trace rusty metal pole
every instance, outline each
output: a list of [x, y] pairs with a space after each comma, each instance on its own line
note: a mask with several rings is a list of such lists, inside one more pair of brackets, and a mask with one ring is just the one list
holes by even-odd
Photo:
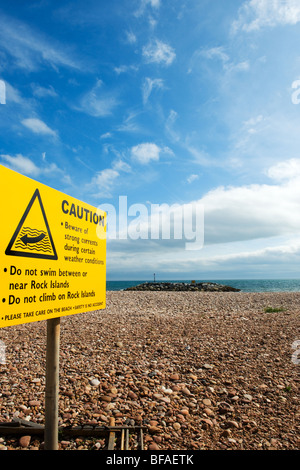
[[44, 445], [45, 450], [58, 450], [58, 406], [59, 384], [59, 356], [60, 334], [60, 318], [54, 318], [47, 321], [46, 372], [46, 381], [45, 404], [45, 422]]

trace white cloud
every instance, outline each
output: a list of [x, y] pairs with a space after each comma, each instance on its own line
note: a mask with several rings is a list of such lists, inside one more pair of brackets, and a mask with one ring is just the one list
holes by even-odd
[[135, 44], [137, 41], [136, 35], [131, 31], [126, 31], [126, 42], [130, 44]]
[[153, 143], [143, 143], [138, 145], [131, 148], [131, 155], [133, 159], [142, 164], [147, 164], [151, 161], [158, 161], [160, 156], [161, 148], [155, 144]]
[[48, 135], [55, 137], [57, 136], [57, 133], [46, 125], [44, 122], [39, 119], [35, 118], [29, 118], [21, 121], [22, 124], [33, 132], [37, 134]]
[[110, 92], [106, 92], [102, 90], [103, 86], [103, 82], [100, 80], [98, 80], [95, 86], [88, 92], [82, 97], [78, 110], [82, 111], [94, 117], [104, 117], [112, 114], [113, 111], [119, 103], [114, 95]]
[[[300, 160], [280, 163], [269, 169], [268, 174], [278, 184], [255, 184], [247, 186], [233, 187], [219, 187], [207, 193], [201, 200], [205, 207], [205, 235], [207, 243], [229, 242], [273, 237], [300, 233], [300, 219], [295, 216], [299, 211], [300, 191], [299, 176]], [[293, 171], [296, 167], [298, 178], [294, 177]]]
[[149, 4], [153, 7], [156, 8], [160, 7], [160, 0], [144, 0], [145, 3]]
[[6, 83], [6, 95], [7, 101], [8, 103], [12, 103], [19, 104], [24, 106], [26, 105], [26, 101], [24, 99], [21, 95], [19, 91], [7, 82]]
[[147, 77], [148, 78], [145, 78], [142, 89], [143, 97], [143, 103], [146, 104], [154, 88], [162, 89], [164, 85], [164, 83], [162, 79], [151, 79]]
[[172, 47], [165, 43], [156, 39], [152, 42], [145, 46], [143, 48], [142, 52], [146, 62], [151, 63], [163, 64], [168, 66], [172, 64], [176, 57], [175, 51]]
[[[287, 239], [283, 241], [276, 239], [276, 243], [261, 247], [256, 247], [252, 242], [247, 242], [247, 247], [234, 244], [232, 246], [224, 245], [210, 247], [204, 246], [202, 250], [189, 252], [169, 241], [162, 242], [152, 241], [152, 245], [148, 240], [136, 240], [131, 243], [126, 239], [122, 244], [115, 243], [118, 247], [115, 252], [112, 247], [108, 253], [108, 264], [110, 271], [119, 275], [123, 273], [128, 276], [128, 272], [136, 273], [137, 267], [135, 262], [136, 256], [143, 257], [142, 274], [155, 272], [161, 275], [166, 274], [170, 279], [170, 273], [174, 273], [179, 279], [188, 278], [193, 274], [192, 278], [199, 279], [221, 279], [223, 274], [225, 278], [233, 278], [237, 276], [241, 279], [251, 278], [292, 277], [297, 277], [300, 253], [300, 245], [297, 240]], [[151, 250], [147, 249], [151, 244]], [[209, 276], [212, 272], [213, 277]]]
[[213, 59], [215, 58], [219, 59], [224, 63], [228, 62], [230, 58], [229, 57], [227, 53], [225, 52], [223, 47], [221, 46], [219, 47], [213, 47], [209, 49], [204, 49], [199, 53], [205, 57], [209, 59]]
[[120, 172], [121, 171], [128, 173], [131, 171], [131, 168], [129, 164], [125, 162], [122, 159], [118, 159], [114, 161], [112, 165], [113, 169]]
[[113, 135], [109, 132], [107, 132], [103, 134], [100, 136], [100, 139], [105, 139], [113, 137], [111, 136]]
[[58, 96], [56, 92], [52, 86], [50, 84], [49, 88], [43, 87], [39, 85], [34, 84], [33, 87], [33, 94], [39, 98], [50, 97], [56, 97]]
[[6, 15], [1, 12], [0, 25], [0, 44], [4, 51], [11, 56], [18, 67], [30, 70], [35, 70], [40, 68], [41, 64], [47, 63], [54, 67], [61, 66], [78, 69], [80, 68], [80, 64], [73, 58], [71, 53], [68, 54], [66, 45], [54, 44], [54, 41], [35, 31], [23, 22], [16, 20]]
[[224, 68], [228, 72], [244, 72], [249, 70], [250, 68], [250, 64], [248, 60], [246, 60], [241, 62], [235, 63], [231, 63], [227, 64]]
[[29, 118], [21, 121], [22, 124], [33, 132], [37, 134], [49, 135], [56, 136], [56, 131], [53, 130], [47, 126], [44, 122], [39, 119], [35, 118]]
[[191, 64], [187, 73], [191, 73], [196, 62], [198, 62], [199, 58], [203, 58], [210, 60], [217, 60], [221, 62], [224, 71], [228, 73], [248, 71], [250, 67], [250, 64], [248, 60], [246, 60], [239, 62], [232, 62], [229, 55], [225, 52], [224, 47], [220, 46], [218, 47], [214, 47], [207, 49], [202, 49], [195, 51], [193, 55], [191, 60]]
[[140, 130], [140, 128], [137, 122], [136, 121], [136, 117], [137, 117], [139, 113], [130, 111], [126, 117], [124, 119], [123, 123], [118, 126], [117, 129], [120, 132], [136, 132]]
[[46, 156], [45, 151], [42, 155], [42, 163], [40, 167], [30, 159], [26, 157], [21, 154], [14, 156], [2, 154], [0, 157], [2, 160], [3, 164], [7, 166], [13, 170], [18, 172], [32, 177], [45, 176], [59, 176], [64, 183], [71, 184], [71, 179], [69, 175], [68, 175], [54, 163], [50, 163], [46, 162]]
[[136, 71], [138, 70], [138, 66], [134, 65], [122, 65], [118, 67], [113, 68], [115, 69], [114, 70], [119, 76], [122, 73], [126, 73], [132, 71]]
[[0, 155], [1, 159], [5, 161], [11, 169], [22, 173], [23, 174], [34, 176], [38, 176], [40, 173], [40, 168], [38, 168], [34, 162], [33, 162], [28, 158], [20, 154], [19, 154], [15, 156], [5, 155]]
[[281, 101], [277, 112], [271, 112], [267, 109], [264, 109], [264, 114], [249, 115], [245, 120], [240, 114], [240, 110], [232, 109], [230, 117], [228, 114], [228, 121], [233, 117], [232, 123], [237, 123], [231, 137], [231, 147], [228, 156], [235, 159], [240, 162], [241, 168], [247, 169], [249, 176], [252, 169], [252, 174], [254, 178], [258, 171], [264, 171], [276, 162], [281, 162], [283, 155], [289, 158], [298, 158], [299, 154], [299, 127], [297, 119], [288, 118], [283, 105]]
[[287, 180], [300, 179], [300, 159], [295, 158], [282, 162], [280, 162], [273, 166], [268, 169], [267, 174], [269, 177], [279, 182]]
[[300, 254], [300, 242], [295, 240], [289, 240], [283, 244], [279, 244], [275, 246], [267, 246], [263, 248], [243, 251], [237, 253], [233, 253], [235, 252], [223, 254], [224, 255], [219, 254], [210, 258], [210, 263], [225, 263], [232, 262], [247, 263], [251, 263], [256, 264], [257, 262], [261, 263], [263, 260], [270, 262], [272, 258], [278, 262], [282, 262], [281, 257], [283, 257], [285, 261], [287, 260], [286, 256], [291, 255]]
[[174, 130], [174, 125], [178, 117], [178, 113], [176, 111], [172, 110], [171, 110], [166, 121], [165, 125], [165, 129], [169, 137], [175, 142], [179, 141], [180, 139], [179, 133], [178, 132]]
[[122, 172], [127, 173], [131, 173], [131, 166], [124, 162], [120, 157], [112, 162], [112, 167], [104, 169], [96, 173], [91, 182], [86, 187], [93, 192], [94, 197], [108, 198], [112, 198], [112, 193], [117, 182]]
[[274, 27], [280, 25], [296, 25], [300, 20], [300, 4], [298, 0], [249, 0], [243, 4], [239, 10], [239, 18], [233, 23], [232, 28], [234, 32], [240, 29], [249, 32], [258, 30], [264, 27]]
[[110, 168], [99, 171], [93, 178], [91, 184], [97, 188], [97, 196], [100, 197], [111, 197], [111, 190], [115, 182], [115, 181], [119, 176], [119, 172], [113, 169]]
[[187, 179], [187, 183], [190, 184], [198, 179], [199, 179], [199, 175], [193, 174], [191, 174]]
[[146, 10], [147, 6], [151, 7], [152, 9], [157, 11], [158, 10], [160, 6], [161, 0], [141, 0], [139, 8], [135, 12], [135, 16], [138, 17], [144, 14], [145, 10]]
[[192, 155], [194, 163], [203, 166], [219, 166], [221, 162], [214, 159], [205, 151], [197, 148], [188, 143], [186, 145], [186, 150]]

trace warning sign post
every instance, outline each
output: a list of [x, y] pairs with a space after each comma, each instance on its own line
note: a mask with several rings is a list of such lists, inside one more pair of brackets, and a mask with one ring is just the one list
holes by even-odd
[[0, 194], [1, 198], [0, 209], [1, 224], [0, 247], [0, 280], [1, 284], [0, 309], [0, 328], [47, 319], [46, 387], [45, 404], [45, 448], [56, 450], [58, 442], [58, 390], [60, 317], [75, 314], [97, 310], [105, 308], [106, 280], [106, 213], [0, 165]]
[[46, 360], [46, 379], [45, 402], [45, 421], [44, 444], [45, 450], [58, 450], [58, 415], [59, 381], [59, 357], [60, 335], [60, 318], [55, 318], [47, 320], [47, 337]]

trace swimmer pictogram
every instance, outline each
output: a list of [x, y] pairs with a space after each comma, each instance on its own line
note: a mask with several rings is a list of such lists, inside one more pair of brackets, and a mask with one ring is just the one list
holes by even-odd
[[6, 255], [18, 256], [56, 260], [58, 259], [55, 247], [48, 222], [40, 194], [39, 189], [36, 189], [9, 243], [5, 252]]

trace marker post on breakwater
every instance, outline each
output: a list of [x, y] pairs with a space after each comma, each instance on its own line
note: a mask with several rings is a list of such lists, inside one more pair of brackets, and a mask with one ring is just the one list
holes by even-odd
[[[1, 180], [0, 193], [1, 200], [0, 215], [2, 223], [0, 241], [0, 284], [1, 288], [0, 309], [0, 328], [44, 320], [47, 324], [46, 351], [45, 421], [44, 438], [45, 450], [54, 450], [58, 449], [59, 358], [61, 317], [81, 313], [105, 309], [106, 297], [106, 213], [0, 165], [0, 176]], [[23, 194], [20, 199], [16, 194]]]

